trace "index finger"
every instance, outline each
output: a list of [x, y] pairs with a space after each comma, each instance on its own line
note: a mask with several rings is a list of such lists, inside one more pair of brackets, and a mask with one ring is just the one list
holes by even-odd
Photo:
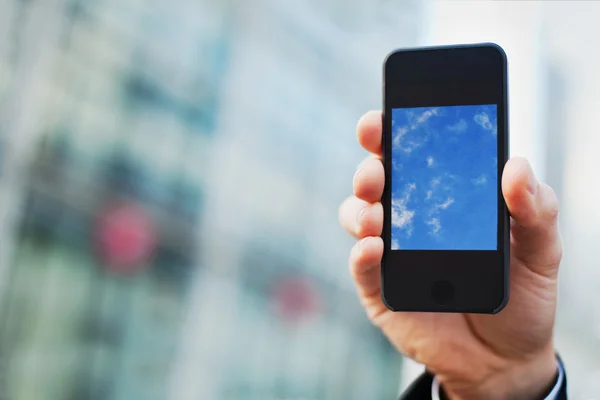
[[369, 111], [361, 117], [357, 125], [357, 136], [359, 144], [367, 151], [374, 154], [379, 157], [381, 157], [382, 127], [382, 115], [380, 111]]

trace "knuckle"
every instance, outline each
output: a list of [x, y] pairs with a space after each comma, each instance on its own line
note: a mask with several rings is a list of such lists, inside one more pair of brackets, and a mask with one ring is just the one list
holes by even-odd
[[350, 251], [349, 264], [350, 268], [352, 272], [354, 271], [357, 260], [360, 254], [360, 241], [356, 243], [355, 244]]
[[341, 226], [352, 233], [350, 226], [351, 221], [349, 221], [349, 217], [351, 214], [352, 207], [352, 203], [354, 200], [354, 196], [350, 196], [342, 202], [338, 208], [338, 221]]
[[557, 228], [555, 228], [554, 236], [555, 235], [554, 245], [550, 247], [548, 257], [548, 263], [551, 265], [560, 265], [563, 255], [563, 251], [562, 238]]
[[362, 254], [362, 250], [364, 239], [357, 241], [352, 248], [349, 259], [349, 268], [351, 276], [354, 280], [357, 280], [357, 271], [361, 263]]
[[346, 207], [347, 201], [349, 200], [345, 199], [338, 207], [338, 221], [343, 227], [344, 223], [344, 214]]
[[554, 222], [558, 219], [559, 213], [559, 202], [557, 197], [553, 189], [548, 185], [544, 183], [540, 183], [540, 190], [541, 190], [545, 200], [544, 205], [543, 212], [545, 219]]

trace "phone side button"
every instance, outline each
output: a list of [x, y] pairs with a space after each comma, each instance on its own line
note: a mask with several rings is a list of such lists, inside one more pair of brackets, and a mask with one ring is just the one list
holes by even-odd
[[431, 290], [431, 296], [434, 302], [441, 306], [446, 305], [451, 302], [454, 298], [455, 294], [455, 289], [453, 285], [449, 282], [445, 280], [441, 280], [433, 283]]

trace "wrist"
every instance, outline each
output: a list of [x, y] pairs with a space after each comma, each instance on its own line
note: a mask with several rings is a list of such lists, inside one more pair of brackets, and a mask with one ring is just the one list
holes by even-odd
[[484, 380], [479, 382], [471, 382], [467, 379], [446, 379], [442, 376], [438, 378], [448, 398], [452, 400], [470, 400], [474, 399], [501, 400], [507, 399], [516, 400], [543, 400], [554, 386], [558, 375], [558, 361], [553, 350], [545, 352], [539, 356], [524, 362], [509, 362], [506, 367], [496, 373], [489, 376]]

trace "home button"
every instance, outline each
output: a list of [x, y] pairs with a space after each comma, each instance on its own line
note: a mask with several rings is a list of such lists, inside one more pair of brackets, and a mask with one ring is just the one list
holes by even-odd
[[439, 305], [445, 305], [449, 303], [454, 299], [455, 289], [453, 285], [449, 282], [445, 280], [436, 281], [432, 286], [431, 291], [432, 299]]

